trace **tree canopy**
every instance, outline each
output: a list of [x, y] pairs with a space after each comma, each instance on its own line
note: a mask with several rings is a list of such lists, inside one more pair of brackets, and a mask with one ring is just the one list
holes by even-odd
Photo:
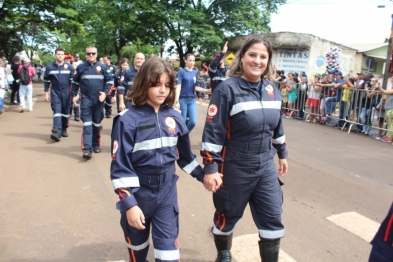
[[[86, 46], [93, 45], [97, 47], [100, 54], [113, 54], [120, 58], [125, 46], [137, 45], [133, 52], [142, 51], [142, 46], [151, 47], [158, 54], [165, 50], [178, 53], [182, 67], [184, 54], [197, 52], [209, 56], [220, 50], [225, 40], [237, 35], [254, 34], [258, 33], [269, 32], [270, 13], [277, 12], [279, 5], [284, 4], [287, 0], [105, 0], [75, 0], [70, 2], [62, 0], [6, 0], [0, 10], [0, 55], [9, 58], [17, 51], [24, 49], [47, 51], [57, 45], [61, 45], [70, 53], [83, 53]], [[169, 39], [173, 40], [174, 45], [164, 47], [164, 43]]]

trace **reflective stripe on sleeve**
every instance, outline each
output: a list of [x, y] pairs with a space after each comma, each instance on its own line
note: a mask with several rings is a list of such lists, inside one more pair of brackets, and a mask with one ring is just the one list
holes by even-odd
[[87, 121], [89, 122], [84, 122], [83, 125], [85, 126], [89, 126], [93, 124], [93, 122], [91, 121]]
[[106, 84], [114, 84], [114, 81], [112, 79], [111, 81], [107, 81]]
[[214, 73], [218, 70], [213, 70], [210, 66], [210, 64], [208, 68], [209, 70], [210, 71]]
[[259, 229], [259, 233], [261, 238], [273, 239], [282, 238], [285, 234], [285, 229], [277, 230], [265, 230]]
[[48, 80], [44, 80], [44, 82], [46, 82], [50, 83], [52, 81]]
[[133, 85], [133, 81], [129, 81], [131, 82], [127, 82], [127, 85]]
[[81, 79], [104, 79], [104, 76], [102, 75], [83, 75], [82, 74]]
[[156, 149], [164, 147], [170, 147], [175, 146], [177, 145], [178, 137], [161, 137], [163, 138], [159, 138], [143, 141], [139, 143], [135, 143], [133, 151], [133, 153], [137, 151], [144, 150], [149, 150]]
[[146, 242], [140, 245], [133, 245], [129, 244], [126, 242], [127, 247], [133, 250], [137, 251], [145, 249], [149, 244], [150, 238], [148, 238]]
[[137, 177], [122, 177], [124, 178], [120, 178], [112, 180], [112, 184], [114, 188], [115, 189], [119, 188], [136, 187], [140, 187], [139, 178]]
[[130, 109], [126, 109], [122, 111], [119, 113], [119, 115], [123, 115]]
[[227, 77], [215, 77], [214, 76], [213, 81], [217, 81], [222, 80], [223, 81], [227, 79]]
[[65, 115], [60, 113], [56, 113], [52, 116], [55, 117], [64, 117], [68, 118], [69, 116], [70, 115]]
[[57, 70], [53, 70], [49, 71], [49, 73], [50, 75], [59, 74], [59, 71]]
[[192, 161], [192, 162], [186, 165], [183, 169], [183, 170], [189, 174], [196, 168], [199, 164], [196, 158]]
[[112, 104], [106, 102], [104, 103], [108, 106], [114, 106]]
[[92, 122], [93, 125], [97, 127], [100, 127], [101, 125], [101, 123], [96, 123]]
[[201, 149], [202, 151], [206, 151], [218, 153], [222, 151], [223, 146], [219, 145], [206, 142], [203, 142], [202, 145]]
[[272, 139], [272, 143], [275, 144], [283, 144], [285, 141], [285, 135], [282, 136], [275, 139]]
[[60, 74], [70, 74], [70, 70], [62, 70], [61, 69]]
[[177, 260], [181, 257], [180, 256], [179, 250], [162, 250], [154, 249], [155, 258], [158, 259], [166, 261], [170, 261]]

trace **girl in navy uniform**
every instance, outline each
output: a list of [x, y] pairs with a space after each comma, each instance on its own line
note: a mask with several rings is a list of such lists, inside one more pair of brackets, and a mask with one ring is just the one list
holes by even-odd
[[215, 192], [222, 182], [220, 174], [205, 176], [195, 156], [191, 151], [189, 136], [181, 114], [173, 107], [175, 100], [175, 77], [171, 66], [161, 58], [151, 58], [144, 63], [135, 79], [132, 91], [128, 93], [126, 99], [133, 103], [130, 107], [122, 112], [116, 117], [112, 137], [112, 148], [111, 179], [115, 192], [119, 195], [120, 201], [116, 204], [121, 213], [121, 224], [129, 252], [130, 262], [145, 262], [150, 242], [149, 237], [151, 229], [155, 257], [155, 261], [178, 261], [180, 257], [177, 242], [179, 228], [178, 221], [179, 210], [177, 196], [176, 182], [178, 177], [175, 173], [175, 161], [186, 172], [202, 182], [209, 191]]
[[[231, 251], [233, 231], [236, 224], [242, 216], [248, 203], [260, 238], [259, 245], [262, 262], [273, 262], [278, 261], [280, 242], [285, 233], [281, 218], [283, 198], [278, 177], [284, 175], [287, 171], [287, 154], [283, 125], [281, 117], [281, 105], [282, 99], [279, 91], [269, 79], [271, 70], [272, 49], [268, 41], [261, 36], [255, 35], [248, 38], [243, 44], [228, 72], [229, 77], [218, 85], [211, 98], [203, 134], [201, 154], [204, 160], [206, 175], [223, 173], [223, 184], [213, 195], [213, 199], [216, 210], [214, 217], [214, 225], [212, 231], [218, 254], [215, 262], [231, 262]], [[279, 167], [277, 171], [273, 158], [277, 153], [279, 160]]]

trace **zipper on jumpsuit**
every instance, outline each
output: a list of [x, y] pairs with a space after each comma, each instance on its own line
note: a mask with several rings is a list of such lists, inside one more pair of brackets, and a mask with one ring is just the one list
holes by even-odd
[[[159, 154], [160, 156], [160, 163], [159, 172], [159, 176], [161, 176], [160, 172], [162, 168], [162, 143], [163, 145], [162, 141], [162, 137], [160, 124], [158, 112], [156, 114], [158, 126], [158, 130], [160, 139], [160, 150], [159, 148], [160, 152]], [[159, 190], [161, 185], [160, 185], [157, 190]], [[163, 174], [164, 176], [167, 174]], [[164, 180], [165, 182], [165, 177]], [[160, 179], [159, 180], [160, 182]]]
[[[260, 101], [262, 109], [263, 124], [261, 125], [263, 125], [262, 129], [262, 133], [263, 135], [265, 131], [266, 121], [265, 111], [262, 100], [263, 100], [263, 86], [264, 88], [263, 79], [261, 82], [260, 97]], [[263, 142], [264, 138], [262, 134], [262, 138], [261, 145], [263, 145]]]

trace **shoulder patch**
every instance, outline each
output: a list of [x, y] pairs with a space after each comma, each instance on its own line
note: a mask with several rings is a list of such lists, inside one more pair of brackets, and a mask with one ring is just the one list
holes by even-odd
[[211, 104], [209, 107], [207, 112], [208, 116], [212, 117], [216, 115], [218, 111], [218, 109], [216, 105], [215, 104]]
[[168, 127], [168, 132], [171, 134], [176, 134], [175, 127], [176, 129], [176, 122], [173, 117], [168, 117], [165, 119], [165, 123]]

